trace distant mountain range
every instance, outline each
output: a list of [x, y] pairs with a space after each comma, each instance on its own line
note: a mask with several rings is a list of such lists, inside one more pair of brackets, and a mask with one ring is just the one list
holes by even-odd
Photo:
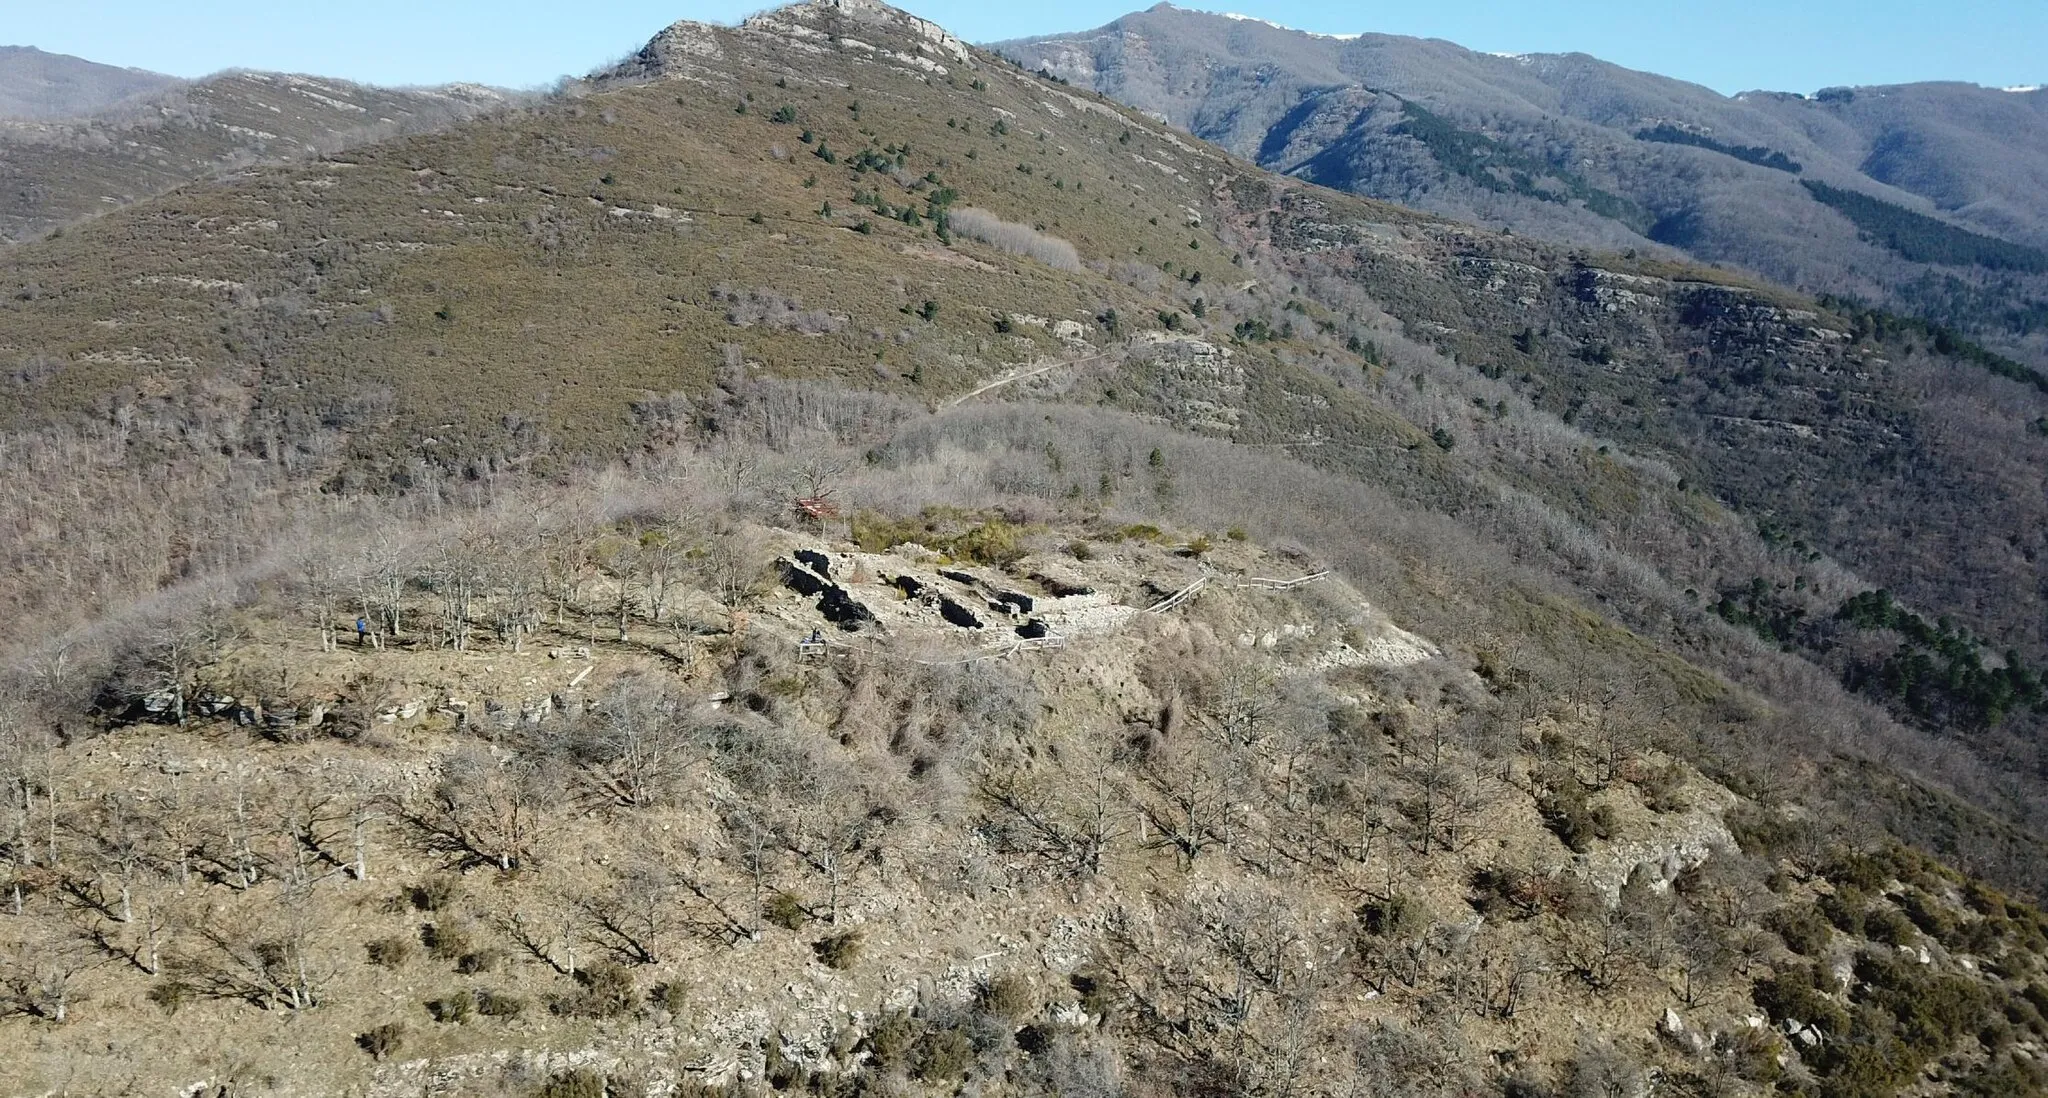
[[1374, 34], [1334, 37], [1162, 4], [1091, 31], [998, 43], [994, 48], [1026, 67], [1112, 95], [1275, 171], [1527, 235], [1608, 248], [1673, 249], [1702, 260], [1735, 264], [1812, 292], [1842, 294], [1924, 316], [2040, 362], [2048, 324], [2048, 91], [1949, 83], [1725, 96], [1704, 87], [1616, 66], [1582, 54], [1492, 56], [1442, 41]]
[[425, 89], [386, 89], [334, 79], [235, 70], [191, 81], [17, 47], [0, 48], [0, 242], [30, 239], [62, 225], [229, 170], [334, 151], [367, 141], [432, 130], [506, 103], [508, 94], [471, 84]]
[[0, 119], [47, 120], [91, 115], [132, 97], [170, 88], [181, 82], [177, 78], [139, 69], [109, 66], [66, 55], [48, 53], [32, 47], [0, 46]]

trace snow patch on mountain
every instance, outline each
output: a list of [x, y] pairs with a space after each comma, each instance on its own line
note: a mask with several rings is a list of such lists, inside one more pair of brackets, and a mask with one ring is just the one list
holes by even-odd
[[1252, 22], [1262, 24], [1280, 30], [1303, 34], [1317, 38], [1344, 41], [1354, 40], [1362, 36], [1356, 33], [1342, 34], [1330, 34], [1303, 30], [1258, 17], [1232, 12], [1219, 13], [1224, 18], [1242, 22]]

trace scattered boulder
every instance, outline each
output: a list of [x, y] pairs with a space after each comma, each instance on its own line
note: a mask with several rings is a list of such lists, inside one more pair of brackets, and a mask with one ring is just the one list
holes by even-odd
[[925, 585], [920, 581], [908, 575], [899, 575], [891, 582], [908, 598], [917, 598], [924, 589]]
[[1026, 614], [1033, 612], [1035, 603], [1031, 597], [1020, 592], [1008, 591], [1000, 591], [997, 596], [998, 600], [1014, 608], [1015, 612]]
[[799, 563], [807, 566], [820, 577], [830, 580], [830, 560], [825, 554], [812, 550], [799, 549], [793, 554]]
[[1017, 626], [1015, 630], [1018, 636], [1024, 639], [1040, 639], [1049, 635], [1050, 630], [1043, 619], [1034, 618], [1021, 625]]
[[1697, 1054], [1703, 1052], [1708, 1044], [1705, 1035], [1687, 1025], [1681, 1016], [1674, 1009], [1666, 1007], [1658, 1026], [1659, 1033], [1672, 1043], [1685, 1050]]
[[857, 631], [865, 625], [877, 623], [872, 612], [849, 596], [844, 589], [836, 585], [831, 585], [824, 588], [817, 607], [823, 616], [844, 631], [851, 632]]
[[949, 598], [941, 598], [939, 605], [941, 615], [947, 622], [962, 628], [978, 629], [983, 627], [981, 622], [970, 610]]

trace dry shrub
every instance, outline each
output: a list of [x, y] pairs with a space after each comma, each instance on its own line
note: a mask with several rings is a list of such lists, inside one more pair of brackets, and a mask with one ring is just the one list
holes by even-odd
[[1083, 269], [1078, 251], [1068, 241], [1041, 233], [1027, 225], [1006, 221], [986, 211], [969, 207], [949, 211], [948, 225], [952, 232], [982, 241], [1003, 251], [1037, 260], [1057, 269], [1078, 273]]
[[805, 309], [796, 297], [763, 288], [741, 289], [722, 283], [711, 291], [715, 302], [725, 305], [726, 322], [738, 327], [760, 326], [807, 335], [821, 335], [839, 331], [848, 321], [846, 314], [835, 314], [822, 309]]
[[400, 968], [411, 960], [416, 951], [414, 943], [410, 939], [395, 937], [387, 937], [369, 941], [366, 945], [366, 953], [371, 963], [383, 968]]
[[405, 1042], [406, 1031], [403, 1023], [387, 1023], [375, 1027], [359, 1035], [356, 1039], [358, 1046], [377, 1060], [381, 1061], [399, 1053]]

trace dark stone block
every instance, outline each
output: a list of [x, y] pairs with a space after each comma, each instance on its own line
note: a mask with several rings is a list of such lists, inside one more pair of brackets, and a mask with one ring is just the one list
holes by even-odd
[[824, 592], [830, 585], [807, 568], [784, 559], [777, 560], [783, 584], [801, 596], [810, 597]]
[[969, 609], [948, 598], [941, 598], [939, 607], [942, 617], [948, 622], [962, 628], [982, 628], [982, 623]]
[[798, 550], [794, 554], [798, 562], [807, 566], [820, 577], [830, 580], [830, 560], [825, 554], [811, 550]]
[[817, 608], [823, 616], [847, 632], [857, 631], [865, 625], [875, 623], [877, 619], [866, 607], [851, 598], [844, 589], [836, 585], [825, 587]]
[[1093, 588], [1066, 583], [1041, 573], [1033, 573], [1029, 578], [1041, 585], [1056, 598], [1065, 598], [1093, 594]]

